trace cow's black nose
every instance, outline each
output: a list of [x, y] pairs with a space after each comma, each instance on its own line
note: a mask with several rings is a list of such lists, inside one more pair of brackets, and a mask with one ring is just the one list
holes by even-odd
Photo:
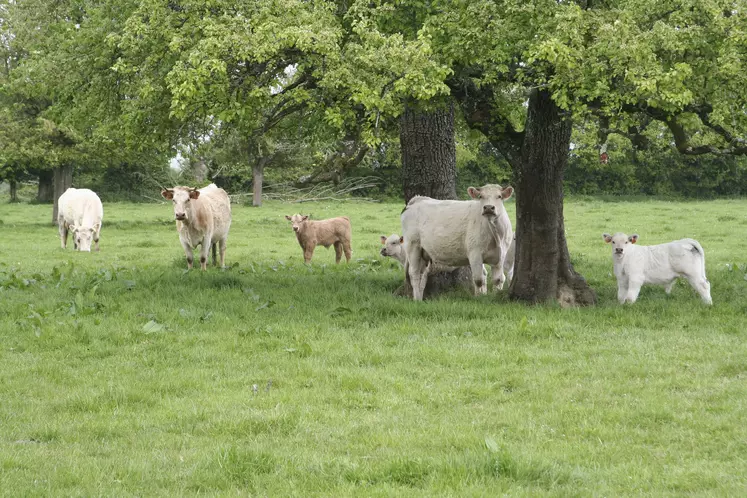
[[495, 206], [491, 205], [486, 205], [484, 206], [483, 207], [483, 215], [494, 215], [495, 213]]

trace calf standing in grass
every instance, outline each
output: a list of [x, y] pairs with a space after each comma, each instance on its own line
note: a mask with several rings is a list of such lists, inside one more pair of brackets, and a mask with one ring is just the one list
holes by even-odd
[[92, 243], [95, 242], [95, 250], [99, 251], [99, 239], [103, 216], [103, 206], [97, 194], [88, 189], [78, 189], [70, 187], [60, 197], [58, 201], [58, 225], [62, 249], [66, 248], [68, 233], [73, 231], [74, 250], [90, 252]]
[[710, 282], [706, 279], [704, 249], [695, 239], [683, 239], [668, 243], [650, 246], [637, 246], [638, 234], [628, 236], [623, 233], [610, 234], [606, 233], [602, 237], [606, 243], [611, 243], [614, 271], [618, 284], [618, 300], [622, 305], [626, 302], [635, 303], [642, 284], [653, 284], [664, 285], [666, 294], [670, 293], [677, 277], [685, 277], [706, 304], [712, 304], [710, 292]]
[[180, 186], [162, 190], [162, 195], [165, 199], [172, 200], [174, 205], [174, 214], [181, 244], [184, 249], [189, 270], [193, 267], [193, 249], [201, 244], [200, 259], [201, 270], [206, 270], [207, 257], [212, 244], [213, 248], [213, 264], [216, 264], [216, 243], [219, 247], [220, 253], [220, 265], [224, 268], [225, 260], [226, 242], [231, 222], [231, 214], [230, 201], [226, 192], [213, 183], [199, 190], [190, 187]]
[[334, 245], [336, 256], [336, 264], [340, 263], [343, 252], [348, 263], [351, 257], [351, 246], [352, 232], [349, 217], [339, 217], [323, 220], [310, 220], [308, 215], [295, 214], [291, 216], [284, 216], [291, 222], [293, 230], [303, 251], [305, 263], [310, 263], [315, 247], [320, 244], [326, 248]]

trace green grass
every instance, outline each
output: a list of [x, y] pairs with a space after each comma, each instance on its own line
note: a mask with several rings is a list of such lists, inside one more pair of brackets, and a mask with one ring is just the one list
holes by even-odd
[[[595, 308], [526, 307], [495, 294], [478, 298], [461, 291], [419, 304], [391, 295], [403, 278], [396, 262], [379, 258], [379, 235], [398, 232], [401, 205], [368, 203], [268, 204], [260, 209], [235, 205], [225, 270], [187, 271], [168, 205], [107, 204], [99, 254], [62, 251], [48, 206], [0, 204], [0, 494], [7, 496], [50, 495], [185, 495], [336, 496], [655, 495], [742, 495], [747, 487], [747, 295], [744, 237], [747, 224], [747, 201], [673, 202], [635, 200], [631, 203], [579, 198], [565, 204], [567, 236], [574, 263], [600, 295]], [[714, 306], [706, 307], [684, 281], [667, 297], [661, 288], [644, 287], [635, 306], [618, 306], [609, 247], [600, 240], [602, 232], [638, 232], [641, 244], [655, 244], [686, 236], [697, 238], [705, 248]], [[300, 211], [321, 218], [348, 214], [353, 224], [353, 262], [335, 266], [333, 250], [318, 249], [310, 266], [303, 266], [301, 251], [284, 215]]]

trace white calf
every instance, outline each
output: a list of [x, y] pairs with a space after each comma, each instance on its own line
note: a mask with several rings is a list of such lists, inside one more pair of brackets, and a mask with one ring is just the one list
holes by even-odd
[[638, 234], [628, 236], [622, 232], [612, 235], [605, 233], [603, 237], [604, 241], [612, 244], [612, 252], [614, 272], [618, 282], [618, 300], [622, 305], [626, 302], [635, 303], [642, 284], [651, 284], [664, 285], [666, 293], [670, 293], [675, 281], [679, 277], [685, 277], [706, 304], [712, 304], [710, 285], [706, 277], [704, 251], [701, 245], [694, 239], [685, 239], [652, 246], [637, 246]]
[[381, 243], [384, 247], [381, 248], [380, 254], [385, 257], [391, 257], [399, 261], [402, 266], [405, 266], [407, 259], [403, 244], [404, 244], [404, 238], [396, 234], [393, 234], [388, 237], [382, 235], [380, 238]]

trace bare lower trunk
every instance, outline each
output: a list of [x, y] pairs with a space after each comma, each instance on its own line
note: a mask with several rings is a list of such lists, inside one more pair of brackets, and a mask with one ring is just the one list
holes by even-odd
[[253, 207], [261, 207], [262, 203], [263, 180], [264, 176], [264, 168], [270, 158], [265, 156], [262, 156], [257, 160], [253, 166]]
[[39, 172], [37, 196], [37, 202], [42, 203], [47, 203], [54, 202], [54, 174], [52, 170], [43, 170]]
[[406, 105], [400, 121], [400, 138], [402, 157], [403, 188], [406, 202], [416, 195], [423, 195], [439, 199], [456, 199], [456, 153], [454, 137], [454, 108], [451, 101], [447, 106], [427, 111], [422, 111], [410, 105]]
[[587, 305], [596, 303], [596, 295], [582, 276], [575, 271], [571, 263], [565, 236], [563, 213], [563, 174], [566, 167], [572, 126], [570, 118], [564, 116], [547, 91], [533, 90], [530, 97], [521, 160], [517, 171], [516, 206], [517, 211], [516, 254], [514, 276], [509, 289], [511, 298], [532, 303], [548, 302], [557, 299], [563, 305]]
[[58, 208], [58, 204], [59, 198], [66, 190], [72, 186], [72, 179], [73, 169], [72, 165], [58, 166], [54, 171], [54, 194], [53, 217], [53, 223], [57, 224]]

